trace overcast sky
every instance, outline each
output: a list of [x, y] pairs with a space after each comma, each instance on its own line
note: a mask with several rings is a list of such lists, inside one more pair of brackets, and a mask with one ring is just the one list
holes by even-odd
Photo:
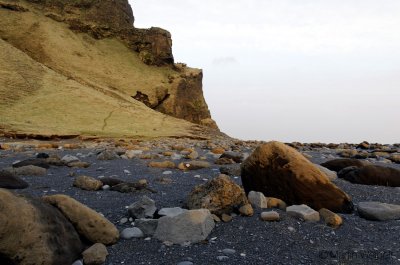
[[400, 142], [400, 0], [394, 0], [201, 0], [130, 0], [135, 16], [135, 26], [145, 28], [156, 26], [168, 29], [172, 33], [174, 54], [176, 62], [186, 62], [190, 67], [202, 68], [204, 72], [203, 88], [205, 97], [212, 115], [222, 130], [235, 138], [246, 139], [315, 142], [359, 142], [363, 140], [385, 143]]

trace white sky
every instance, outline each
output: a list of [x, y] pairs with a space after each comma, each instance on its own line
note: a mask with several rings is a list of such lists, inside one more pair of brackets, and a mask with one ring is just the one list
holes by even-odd
[[203, 88], [205, 97], [212, 115], [217, 122], [221, 130], [236, 138], [245, 139], [316, 142], [359, 142], [363, 140], [385, 143], [400, 142], [400, 0], [394, 0], [195, 0], [130, 0], [135, 16], [135, 26], [141, 28], [157, 26], [171, 31], [173, 42], [173, 50], [176, 62], [186, 62], [190, 67], [202, 68], [204, 72]]

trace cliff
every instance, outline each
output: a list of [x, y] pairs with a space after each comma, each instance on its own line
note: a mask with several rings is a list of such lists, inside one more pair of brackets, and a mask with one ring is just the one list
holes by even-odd
[[97, 135], [164, 136], [193, 134], [193, 127], [196, 132], [207, 129], [192, 124], [204, 125], [217, 130], [216, 123], [212, 120], [202, 92], [202, 70], [190, 68], [183, 64], [175, 64], [172, 53], [172, 42], [170, 33], [160, 28], [138, 29], [133, 26], [134, 18], [131, 7], [126, 0], [45, 0], [13, 1], [0, 0], [0, 104], [0, 126], [4, 131], [32, 132], [92, 134]]

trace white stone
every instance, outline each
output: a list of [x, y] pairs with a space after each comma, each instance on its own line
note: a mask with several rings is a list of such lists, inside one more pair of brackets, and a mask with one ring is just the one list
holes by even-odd
[[319, 213], [308, 206], [304, 204], [300, 205], [293, 205], [286, 208], [286, 212], [289, 213], [287, 214], [296, 218], [300, 218], [306, 221], [312, 221], [317, 222], [320, 220], [320, 216]]

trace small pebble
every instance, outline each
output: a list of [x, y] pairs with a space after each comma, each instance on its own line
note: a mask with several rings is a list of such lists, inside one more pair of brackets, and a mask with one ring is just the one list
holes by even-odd
[[225, 249], [221, 251], [226, 255], [232, 255], [236, 253], [236, 250], [232, 249]]
[[229, 257], [227, 256], [217, 256], [217, 260], [220, 261], [225, 261], [229, 259]]

